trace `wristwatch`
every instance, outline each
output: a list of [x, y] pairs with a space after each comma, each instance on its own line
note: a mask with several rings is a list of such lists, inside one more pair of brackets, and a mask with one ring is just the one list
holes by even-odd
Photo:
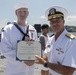
[[44, 67], [48, 68], [48, 63], [47, 61], [44, 65]]

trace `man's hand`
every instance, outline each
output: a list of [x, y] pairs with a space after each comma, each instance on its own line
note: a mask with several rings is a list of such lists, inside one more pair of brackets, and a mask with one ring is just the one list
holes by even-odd
[[37, 55], [34, 57], [38, 58], [35, 60], [35, 63], [44, 65], [46, 62], [45, 60]]

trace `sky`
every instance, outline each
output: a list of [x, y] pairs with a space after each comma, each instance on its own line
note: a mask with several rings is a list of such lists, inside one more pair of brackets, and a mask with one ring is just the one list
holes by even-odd
[[16, 18], [16, 17], [14, 9], [14, 5], [21, 2], [28, 2], [29, 6], [29, 15], [27, 19], [28, 23], [32, 24], [30, 25], [38, 24], [42, 24], [46, 23], [49, 24], [49, 23], [46, 17], [45, 16], [45, 12], [49, 7], [54, 6], [61, 6], [65, 8], [68, 12], [68, 15], [66, 19], [65, 20], [65, 25], [76, 26], [76, 0], [1, 0], [0, 5], [0, 28], [7, 24], [7, 22], [12, 22], [17, 19]]

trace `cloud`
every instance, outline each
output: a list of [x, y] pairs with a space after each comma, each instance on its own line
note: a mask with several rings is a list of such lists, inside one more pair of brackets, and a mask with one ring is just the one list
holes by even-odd
[[71, 15], [73, 16], [68, 16], [66, 19], [66, 24], [75, 24], [76, 26], [76, 15]]
[[39, 18], [43, 19], [46, 19], [45, 15], [44, 15]]

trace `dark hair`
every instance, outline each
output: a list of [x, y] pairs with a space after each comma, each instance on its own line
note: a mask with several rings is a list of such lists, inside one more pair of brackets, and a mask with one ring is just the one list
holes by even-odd
[[47, 24], [43, 24], [41, 27], [42, 30], [46, 28], [49, 28], [49, 25]]

